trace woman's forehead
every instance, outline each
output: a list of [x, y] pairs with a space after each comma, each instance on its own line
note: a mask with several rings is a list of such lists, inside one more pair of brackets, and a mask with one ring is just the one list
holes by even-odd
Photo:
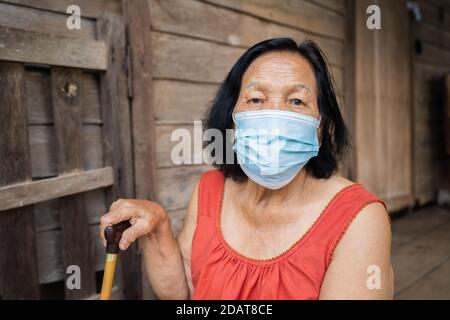
[[289, 85], [295, 82], [304, 83], [314, 89], [316, 81], [311, 65], [305, 58], [298, 54], [291, 52], [270, 52], [262, 55], [252, 62], [244, 74], [242, 84], [244, 87], [253, 82], [256, 82], [268, 85], [272, 84]]

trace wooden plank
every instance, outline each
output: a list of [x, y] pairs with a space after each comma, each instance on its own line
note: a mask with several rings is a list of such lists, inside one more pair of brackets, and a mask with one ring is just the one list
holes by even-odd
[[42, 0], [38, 1], [32, 0], [1, 0], [4, 2], [45, 10], [63, 13], [66, 14], [68, 6], [75, 4], [79, 6], [81, 10], [81, 16], [91, 18], [96, 18], [107, 12], [119, 15], [122, 12], [121, 7], [121, 0]]
[[[29, 125], [29, 131], [30, 149], [32, 161], [32, 174], [33, 178], [47, 178], [57, 176], [56, 145], [54, 125]], [[82, 130], [84, 143], [85, 147], [82, 151], [84, 166], [85, 171], [103, 167], [102, 131], [102, 127], [98, 125], [83, 125]]]
[[157, 201], [168, 211], [174, 211], [186, 208], [191, 196], [196, 183], [204, 172], [213, 168], [208, 165], [195, 165], [193, 166], [179, 166], [168, 168], [162, 168], [157, 170], [158, 192]]
[[[28, 123], [35, 125], [51, 125], [54, 123], [53, 118], [51, 98], [50, 68], [46, 67], [28, 67], [26, 70], [26, 98], [28, 110]], [[84, 100], [83, 107], [82, 116], [84, 124], [102, 124], [100, 105], [100, 90], [98, 80], [98, 74], [93, 72], [83, 72], [82, 89], [84, 93], [83, 100]]]
[[450, 32], [436, 26], [423, 23], [415, 23], [415, 34], [416, 38], [422, 41], [430, 43], [437, 46], [441, 46], [446, 48], [450, 48]]
[[152, 32], [152, 42], [154, 47], [153, 54], [153, 76], [156, 78], [164, 78], [203, 82], [219, 83], [223, 81], [227, 73], [240, 56], [244, 53], [245, 49], [221, 45], [205, 41], [190, 39], [183, 37], [165, 34], [164, 33]]
[[[446, 154], [450, 156], [450, 74], [447, 74], [445, 78], [445, 101], [443, 121], [444, 123], [444, 131], [446, 147]], [[450, 165], [448, 169], [447, 167], [447, 172], [449, 180], [450, 180]]]
[[450, 66], [450, 49], [448, 49], [424, 42], [422, 44], [422, 53], [417, 56], [418, 60], [429, 63], [435, 64], [440, 66], [441, 65]]
[[83, 96], [84, 103], [83, 104], [82, 118], [84, 124], [102, 124], [102, 115], [100, 93], [100, 86], [98, 77], [99, 77], [98, 73], [90, 72], [83, 72], [83, 81], [82, 83], [84, 95]]
[[428, 273], [447, 259], [449, 255], [450, 233], [449, 231], [450, 223], [440, 224], [438, 228], [427, 234], [404, 246], [399, 247], [396, 251], [393, 251], [392, 260], [394, 270], [398, 270], [395, 277], [395, 286], [396, 294], [409, 287], [422, 277]]
[[25, 73], [26, 83], [25, 89], [28, 118], [28, 124], [35, 124], [44, 125], [53, 124], [53, 117], [51, 101], [51, 93], [50, 72], [50, 68], [27, 68]]
[[211, 3], [252, 15], [288, 26], [338, 39], [345, 39], [345, 21], [342, 15], [330, 10], [324, 10], [324, 8], [313, 3], [302, 0], [292, 1], [256, 0], [206, 0], [206, 2]]
[[327, 0], [307, 0], [309, 1], [317, 4], [320, 5], [325, 8], [330, 9], [343, 15], [347, 14], [346, 13], [346, 5], [345, 0], [331, 0], [333, 1]]
[[[128, 97], [126, 61], [126, 50], [125, 27], [123, 21], [110, 15], [105, 15], [98, 20], [98, 29], [99, 37], [108, 43], [109, 51], [109, 68], [101, 78], [104, 128], [104, 136], [105, 162], [112, 165], [118, 174], [113, 188], [109, 189], [107, 194], [108, 204], [112, 203], [117, 197], [128, 198], [134, 197], [133, 164], [131, 138], [131, 126]], [[124, 252], [120, 256], [121, 272], [120, 287], [126, 299], [142, 299], [140, 259], [137, 242]]]
[[[283, 26], [278, 24], [259, 19], [252, 16], [216, 6], [211, 4], [197, 1], [169, 0], [156, 0], [150, 2], [151, 10], [152, 28], [156, 31], [173, 33], [190, 37], [194, 36], [203, 39], [239, 47], [249, 47], [260, 41], [270, 38], [283, 36], [291, 37], [299, 42], [305, 39], [311, 39], [317, 42], [323, 49], [333, 65], [343, 66], [343, 43], [333, 39], [322, 37], [290, 27]], [[206, 28], [203, 26], [216, 26], [213, 28]]]
[[[154, 46], [152, 63], [153, 69], [153, 75], [155, 78], [183, 80], [205, 83], [218, 84], [222, 82], [231, 68], [239, 58], [245, 51], [245, 49], [211, 42], [156, 32], [152, 32], [152, 42]], [[342, 69], [335, 66], [332, 70], [339, 92], [343, 92], [343, 76]]]
[[[366, 28], [366, 20], [365, 15], [356, 14], [356, 39], [356, 59], [355, 80], [357, 93], [355, 103], [357, 108], [356, 112], [355, 143], [358, 153], [356, 157], [356, 174], [357, 180], [365, 184], [368, 189], [377, 194], [387, 201], [412, 194], [412, 161], [410, 156], [412, 152], [411, 121], [411, 108], [409, 44], [409, 20], [405, 9], [406, 1], [381, 1], [380, 6], [384, 14], [383, 29], [375, 32]], [[371, 5], [370, 1], [356, 1], [356, 13]]]
[[84, 147], [82, 153], [84, 162], [83, 168], [86, 170], [90, 170], [100, 168], [104, 166], [103, 158], [102, 137], [102, 127], [98, 125], [83, 125], [82, 127], [83, 143]]
[[442, 94], [442, 80], [447, 72], [450, 72], [450, 68], [442, 64], [437, 60], [433, 63], [429, 63], [416, 57], [413, 65], [414, 71], [414, 97], [413, 101], [414, 115], [413, 138], [414, 144], [413, 162], [414, 164], [414, 194], [416, 202], [421, 205], [428, 203], [434, 200], [436, 196], [438, 187], [438, 182], [443, 175], [445, 168], [437, 163], [439, 157], [438, 153], [443, 153], [443, 148], [438, 147], [441, 145], [438, 141], [443, 133], [435, 129], [442, 128], [442, 102], [439, 98]]
[[421, 0], [419, 2], [421, 11], [422, 21], [427, 24], [433, 25], [448, 31], [450, 30], [450, 12], [446, 11], [442, 12], [439, 7], [425, 1]]
[[[33, 228], [33, 207], [25, 207], [17, 209], [9, 210], [0, 212], [0, 299], [39, 299], [39, 294], [37, 261], [35, 236]], [[31, 180], [31, 169], [28, 143], [26, 105], [24, 97], [25, 81], [23, 65], [14, 63], [0, 63], [0, 186], [8, 185], [19, 182]]]
[[49, 34], [53, 34], [71, 38], [96, 40], [95, 25], [93, 20], [84, 18], [86, 17], [81, 15], [81, 28], [71, 30], [66, 27], [66, 21], [68, 17], [66, 14], [37, 10], [33, 8], [4, 3], [0, 3], [0, 25], [6, 27]]
[[[54, 67], [51, 74], [52, 84], [52, 97], [57, 145], [58, 170], [60, 174], [75, 172], [83, 169], [83, 159], [82, 116], [83, 93], [82, 88], [82, 74], [81, 70], [59, 68]], [[74, 290], [65, 289], [65, 295], [67, 299], [78, 299], [90, 296], [95, 293], [95, 278], [92, 251], [90, 249], [90, 238], [85, 204], [83, 195], [77, 195], [64, 197], [59, 200], [60, 212], [64, 210], [64, 214], [60, 215], [63, 249], [63, 262], [65, 267], [72, 265], [78, 265], [82, 271], [81, 276], [82, 289]]]
[[[63, 261], [63, 235], [60, 229], [37, 232], [37, 247], [39, 266], [39, 283], [44, 284], [62, 280], [67, 276], [66, 271], [67, 267]], [[89, 249], [92, 253], [93, 259], [93, 263], [95, 271], [103, 270], [106, 256], [105, 249], [99, 236], [99, 224], [93, 224], [88, 227], [90, 240], [88, 245]], [[84, 282], [82, 284], [83, 287]]]
[[152, 103], [155, 109], [155, 118], [156, 122], [165, 122], [176, 121], [180, 123], [191, 123], [196, 120], [200, 120], [203, 118], [207, 108], [214, 98], [218, 85], [214, 84], [190, 83], [190, 82], [170, 80], [161, 80], [155, 79], [153, 82], [153, 88]]
[[437, 7], [443, 7], [446, 11], [446, 12], [450, 13], [450, 1], [448, 0], [421, 0], [423, 1], [431, 4]]
[[36, 203], [89, 191], [112, 185], [113, 181], [113, 173], [110, 167], [82, 172], [76, 172], [67, 174], [63, 174], [57, 177], [53, 178], [14, 184], [6, 186], [0, 188], [0, 210], [4, 210], [21, 207]]
[[[201, 156], [203, 149], [197, 150], [194, 149], [194, 139], [200, 139], [201, 142], [203, 138], [203, 131], [201, 131], [201, 122], [200, 124], [199, 131], [197, 128], [197, 132], [194, 132], [194, 124], [175, 124], [157, 125], [155, 129], [156, 153], [156, 162], [158, 168], [168, 167], [172, 167], [177, 165], [172, 161], [171, 156], [172, 151], [175, 146], [181, 143], [181, 140], [172, 141], [172, 133], [176, 130], [186, 130], [186, 132], [189, 132], [191, 152], [189, 158], [191, 163], [185, 163], [188, 164], [194, 164], [193, 162], [195, 158]], [[193, 136], [197, 134], [197, 137]]]
[[[355, 58], [355, 4], [354, 0], [348, 0], [346, 3], [346, 10], [345, 14], [347, 18], [346, 29], [346, 42], [345, 66], [343, 71], [344, 87], [345, 103], [341, 105], [342, 111], [342, 116], [349, 131], [349, 138], [351, 146], [355, 146], [356, 126], [356, 107], [355, 103], [356, 95], [355, 70], [356, 65]], [[340, 167], [341, 174], [351, 180], [356, 180], [356, 174], [357, 152], [352, 147], [343, 159], [341, 169]]]
[[[152, 41], [151, 30], [151, 18], [149, 4], [147, 0], [124, 0], [124, 14], [128, 39], [128, 44], [131, 66], [131, 74], [130, 85], [132, 86], [131, 95], [131, 118], [134, 164], [134, 189], [136, 198], [155, 200], [156, 190], [156, 169], [154, 133], [154, 107], [151, 103], [153, 94], [152, 90], [152, 78], [154, 75], [154, 70], [153, 57], [155, 45]], [[148, 280], [145, 276], [141, 276], [141, 289], [139, 293], [144, 298], [148, 298], [152, 295]], [[146, 273], [142, 270], [144, 265], [142, 258], [140, 262], [141, 275]]]
[[53, 177], [57, 175], [56, 145], [55, 133], [54, 126], [46, 125], [30, 125], [28, 128], [29, 134], [30, 152], [32, 161], [31, 165], [32, 169], [32, 178], [37, 179]]
[[450, 222], [450, 216], [448, 210], [433, 206], [424, 208], [393, 220], [392, 223], [392, 241], [393, 251], [400, 250], [399, 247], [408, 245], [417, 239], [428, 234], [440, 226], [449, 222]]
[[450, 256], [447, 260], [441, 263], [428, 273], [419, 279], [413, 284], [395, 296], [396, 301], [397, 300], [446, 300], [450, 299]]
[[82, 40], [75, 41], [70, 38], [48, 35], [36, 32], [32, 32], [0, 26], [0, 60], [12, 61], [60, 66], [82, 68], [86, 69], [105, 70], [107, 67], [107, 60], [105, 43], [100, 41]]
[[[132, 76], [132, 83], [133, 89], [131, 106], [132, 110], [132, 128], [134, 163], [135, 191], [135, 197], [143, 199], [155, 199], [155, 174], [156, 170], [155, 159], [154, 126], [154, 106], [148, 102], [152, 100], [152, 76], [156, 75], [154, 72], [155, 64], [152, 55], [157, 49], [157, 43], [153, 44], [150, 30], [151, 30], [150, 10], [147, 1], [142, 0], [128, 1], [125, 1], [125, 15], [129, 39], [128, 39], [131, 52]], [[155, 51], [151, 50], [154, 44]], [[177, 63], [182, 63], [185, 61], [181, 61]]]
[[[35, 227], [36, 232], [41, 232], [51, 230], [60, 229], [61, 226], [60, 221], [60, 214], [64, 214], [64, 211], [60, 212], [57, 198], [43, 202], [34, 205]], [[102, 215], [107, 212], [104, 190], [100, 189], [85, 192], [84, 195], [86, 206], [86, 211], [88, 218], [89, 224], [98, 224]]]
[[385, 200], [387, 207], [387, 209], [390, 214], [394, 214], [401, 210], [405, 209], [412, 208], [414, 203], [414, 199], [411, 193], [411, 191], [407, 191], [406, 193], [402, 194], [389, 195], [389, 197], [386, 197]]

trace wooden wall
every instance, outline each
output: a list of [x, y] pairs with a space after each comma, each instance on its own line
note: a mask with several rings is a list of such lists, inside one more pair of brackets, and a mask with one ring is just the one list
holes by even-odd
[[339, 92], [344, 92], [344, 44], [346, 37], [345, 1], [300, 0], [296, 1], [256, 0], [148, 0], [150, 5], [152, 33], [153, 77], [153, 95], [152, 102], [154, 106], [156, 130], [157, 197], [160, 203], [169, 211], [176, 231], [181, 225], [192, 190], [201, 173], [211, 168], [207, 165], [189, 165], [177, 166], [172, 163], [170, 156], [171, 148], [179, 142], [171, 142], [171, 132], [177, 128], [185, 128], [193, 132], [193, 120], [201, 120], [206, 109], [216, 90], [240, 55], [250, 46], [265, 39], [278, 36], [289, 36], [298, 41], [305, 39], [313, 39], [321, 46], [330, 61]]
[[[391, 1], [387, 0], [357, 0], [355, 4], [355, 113], [354, 149], [356, 156], [356, 160], [354, 164], [355, 180], [364, 184], [366, 188], [378, 195], [385, 201], [390, 212], [413, 206], [412, 183], [412, 166], [411, 151], [412, 145], [411, 122], [411, 94], [409, 22], [409, 17], [406, 5], [406, 0]], [[367, 19], [366, 8], [373, 4], [378, 5], [381, 11], [381, 30], [367, 28]]]
[[[20, 279], [14, 287], [8, 280], [18, 277], [12, 269], [10, 276], [4, 272], [3, 263], [0, 274], [0, 294], [3, 298], [14, 297], [23, 298], [27, 296], [21, 294], [22, 287], [28, 286], [34, 290], [33, 298], [60, 298], [75, 299], [95, 297], [101, 277], [105, 258], [105, 251], [99, 236], [99, 220], [116, 197], [133, 197], [133, 173], [127, 80], [125, 72], [125, 28], [122, 15], [122, 4], [121, 0], [69, 1], [50, 0], [44, 2], [24, 0], [0, 1], [0, 63], [4, 66], [0, 75], [7, 83], [12, 69], [20, 71], [17, 97], [25, 106], [22, 116], [28, 134], [23, 146], [30, 166], [30, 177], [15, 189], [8, 181], [0, 191], [0, 235], [7, 240], [21, 237], [21, 230], [7, 224], [5, 209], [26, 206], [33, 214], [30, 246], [35, 244], [37, 284], [28, 283], [26, 279]], [[81, 267], [82, 290], [69, 290], [65, 288], [66, 268], [73, 263]], [[66, 26], [66, 9], [73, 2], [81, 7], [81, 30], [69, 30]], [[23, 254], [19, 244], [0, 250], [0, 260], [6, 260], [14, 268], [15, 261], [12, 257]], [[7, 121], [5, 114], [17, 106], [4, 98], [0, 104], [2, 121]], [[11, 175], [15, 168], [8, 169], [6, 160], [13, 157], [7, 149], [0, 159], [0, 166]], [[139, 293], [129, 291], [138, 285], [138, 280], [133, 278], [131, 287], [127, 287], [119, 296], [138, 297]], [[137, 249], [133, 248], [122, 254], [120, 268], [130, 270], [122, 257], [127, 257]], [[117, 287], [121, 273], [117, 273], [114, 293], [118, 292]], [[33, 189], [39, 182], [42, 187]], [[99, 185], [105, 176], [107, 181]], [[2, 225], [10, 231], [5, 233]], [[97, 178], [92, 179], [97, 172]]]
[[450, 0], [422, 0], [418, 2], [421, 10], [421, 21], [413, 22], [412, 29], [414, 45], [412, 49], [413, 63], [412, 67], [413, 73], [413, 163], [414, 191], [415, 199], [418, 204], [425, 204], [435, 199], [437, 190], [445, 181], [441, 180], [444, 175], [446, 159], [443, 126], [444, 104], [444, 79], [446, 74], [450, 73]]

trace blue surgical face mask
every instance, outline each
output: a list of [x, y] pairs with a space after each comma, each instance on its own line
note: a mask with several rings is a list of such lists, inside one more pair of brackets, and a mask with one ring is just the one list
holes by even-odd
[[237, 155], [237, 159], [244, 173], [257, 184], [270, 189], [279, 189], [291, 182], [298, 173], [310, 159], [318, 154], [319, 147], [317, 131], [320, 121], [312, 117], [293, 112], [281, 110], [258, 110], [241, 112], [233, 114], [233, 119], [235, 123], [235, 138], [233, 148]]

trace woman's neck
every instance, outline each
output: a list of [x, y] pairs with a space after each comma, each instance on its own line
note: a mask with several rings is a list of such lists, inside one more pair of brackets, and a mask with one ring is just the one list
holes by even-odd
[[307, 174], [305, 169], [302, 169], [288, 185], [276, 190], [269, 189], [261, 186], [256, 183], [249, 178], [241, 184], [239, 191], [243, 199], [247, 199], [247, 201], [253, 205], [278, 205], [287, 201], [295, 197], [297, 199], [302, 198], [308, 194], [310, 190], [313, 178]]

